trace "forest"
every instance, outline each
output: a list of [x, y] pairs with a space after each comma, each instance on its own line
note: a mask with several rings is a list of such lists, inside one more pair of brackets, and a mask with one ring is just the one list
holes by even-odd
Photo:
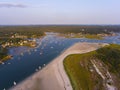
[[66, 33], [77, 33], [92, 34], [98, 34], [103, 33], [116, 32], [120, 32], [120, 25], [104, 25], [106, 26], [102, 25], [32, 25], [30, 26], [0, 26], [0, 37], [6, 35], [4, 36], [9, 36], [13, 34], [18, 33], [22, 35], [26, 35], [31, 36], [35, 34], [37, 36], [44, 35], [45, 32], [51, 32]]

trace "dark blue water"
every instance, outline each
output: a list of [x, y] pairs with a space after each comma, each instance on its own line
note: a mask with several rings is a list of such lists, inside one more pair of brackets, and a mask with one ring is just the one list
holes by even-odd
[[75, 38], [73, 39], [69, 39], [61, 37], [59, 37], [55, 35], [48, 34], [48, 35], [41, 39], [37, 39], [38, 46], [34, 48], [22, 47], [16, 47], [10, 48], [9, 53], [13, 55], [14, 56], [13, 59], [7, 61], [3, 64], [0, 65], [0, 90], [3, 90], [5, 88], [7, 89], [13, 86], [13, 84], [14, 80], [17, 84], [18, 83], [26, 78], [32, 74], [35, 73], [39, 66], [43, 68], [44, 64], [48, 64], [50, 62], [55, 58], [63, 51], [72, 45], [77, 42], [91, 42], [108, 43], [113, 43], [120, 44], [120, 40], [119, 39], [120, 35], [112, 37], [107, 37], [103, 40], [98, 40], [84, 39], [86, 38], [79, 39]]

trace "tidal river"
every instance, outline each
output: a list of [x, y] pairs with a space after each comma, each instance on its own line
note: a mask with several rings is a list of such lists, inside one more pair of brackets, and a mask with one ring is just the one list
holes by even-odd
[[39, 39], [36, 39], [38, 46], [34, 48], [24, 47], [13, 47], [9, 49], [9, 54], [13, 55], [13, 57], [12, 59], [7, 61], [0, 65], [0, 90], [6, 90], [16, 84], [17, 84], [34, 73], [45, 67], [45, 66], [55, 58], [61, 53], [69, 47], [75, 43], [80, 42], [90, 42], [109, 43], [113, 43], [120, 44], [120, 34], [117, 36], [109, 37], [105, 37], [105, 39], [103, 40], [96, 40], [81, 38], [65, 38], [57, 36], [55, 33], [46, 33], [48, 34], [44, 37]]

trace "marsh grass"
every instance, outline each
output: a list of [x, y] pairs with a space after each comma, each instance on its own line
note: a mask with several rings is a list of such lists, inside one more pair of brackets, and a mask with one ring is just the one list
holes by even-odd
[[[120, 70], [119, 72], [120, 68], [120, 45], [113, 44], [109, 44], [111, 45], [106, 46], [95, 51], [90, 52], [83, 54], [73, 54], [66, 57], [63, 63], [64, 63], [64, 67], [70, 79], [72, 86], [74, 90], [93, 90], [93, 88], [97, 82], [98, 82], [102, 79], [98, 78], [98, 80], [95, 80], [94, 76], [92, 79], [91, 74], [92, 76], [91, 72], [81, 65], [80, 62], [84, 61], [85, 63], [89, 63], [90, 60], [94, 58], [94, 59], [99, 60], [100, 60], [106, 64], [109, 68], [109, 70], [110, 72], [115, 74], [116, 75], [120, 75]], [[88, 66], [88, 64], [85, 65]]]

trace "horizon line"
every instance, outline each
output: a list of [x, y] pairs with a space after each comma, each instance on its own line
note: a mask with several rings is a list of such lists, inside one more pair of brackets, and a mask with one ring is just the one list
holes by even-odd
[[113, 25], [117, 26], [120, 25], [120, 24], [20, 24], [14, 25], [16, 24], [12, 25], [14, 24], [10, 25], [0, 25], [1, 26], [115, 26]]

